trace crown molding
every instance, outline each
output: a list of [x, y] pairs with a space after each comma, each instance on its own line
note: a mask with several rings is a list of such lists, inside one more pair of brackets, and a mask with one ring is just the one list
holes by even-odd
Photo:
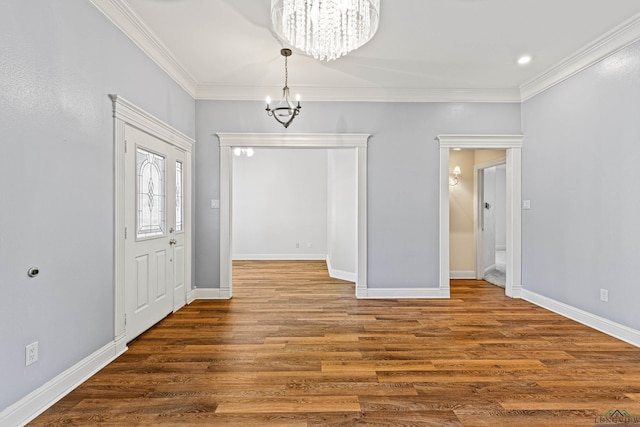
[[195, 99], [197, 81], [193, 78], [155, 34], [131, 8], [122, 0], [88, 0], [130, 39], [180, 86]]
[[[302, 101], [359, 102], [477, 102], [516, 103], [520, 102], [520, 92], [518, 88], [462, 89], [441, 89], [382, 87], [335, 87], [299, 86], [291, 88], [294, 93], [299, 92], [302, 96]], [[283, 88], [270, 86], [233, 86], [210, 83], [198, 84], [195, 98], [199, 100], [230, 100], [253, 101], [264, 100], [269, 93], [276, 101]]]
[[[518, 88], [476, 88], [448, 89], [386, 87], [326, 87], [310, 86], [298, 88], [305, 101], [384, 102], [466, 102], [517, 103], [525, 101], [565, 80], [640, 39], [640, 14], [637, 14], [537, 76], [524, 83]], [[194, 98], [198, 100], [263, 100], [269, 93], [278, 94], [282, 89], [269, 86], [239, 86], [210, 83], [198, 83], [154, 33], [124, 0], [88, 0], [131, 40], [181, 87]]]
[[549, 69], [524, 83], [520, 86], [521, 100], [525, 101], [567, 79], [633, 43], [640, 40], [640, 13], [632, 17], [587, 45]]

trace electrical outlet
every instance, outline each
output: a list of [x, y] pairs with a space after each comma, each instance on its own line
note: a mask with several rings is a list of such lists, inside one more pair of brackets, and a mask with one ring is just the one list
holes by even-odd
[[28, 366], [34, 363], [38, 360], [38, 343], [37, 341], [35, 342], [30, 344], [26, 346], [25, 359], [26, 366]]
[[608, 302], [608, 290], [604, 289], [600, 289], [600, 300], [604, 302]]

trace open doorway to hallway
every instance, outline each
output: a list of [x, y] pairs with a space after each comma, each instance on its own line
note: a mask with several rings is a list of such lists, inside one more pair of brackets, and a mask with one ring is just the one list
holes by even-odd
[[450, 172], [450, 153], [458, 149], [487, 150], [506, 150], [506, 256], [506, 277], [505, 294], [510, 297], [520, 298], [522, 294], [521, 270], [521, 177], [523, 135], [483, 135], [443, 134], [437, 136], [440, 155], [440, 243], [440, 293], [449, 294], [450, 288], [450, 192], [449, 186]]

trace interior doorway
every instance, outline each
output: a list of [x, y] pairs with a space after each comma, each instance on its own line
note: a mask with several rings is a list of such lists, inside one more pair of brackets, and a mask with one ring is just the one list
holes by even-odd
[[356, 296], [360, 298], [367, 298], [367, 212], [367, 169], [367, 146], [368, 134], [258, 134], [236, 133], [218, 133], [220, 144], [220, 286], [218, 298], [231, 298], [233, 293], [232, 288], [233, 229], [232, 225], [233, 215], [233, 150], [239, 148], [350, 148], [355, 149], [356, 156], [357, 206], [356, 226], [357, 234], [357, 245], [355, 284]]
[[523, 140], [523, 135], [440, 135], [436, 138], [439, 142], [440, 160], [440, 280], [439, 287], [442, 295], [450, 295], [450, 213], [449, 176], [450, 166], [449, 162], [450, 150], [457, 149], [465, 150], [496, 149], [506, 149], [506, 275], [505, 292], [508, 297], [520, 298], [522, 293], [521, 278], [521, 152]]
[[[246, 148], [234, 148], [232, 160], [232, 183], [233, 215], [231, 223], [232, 230], [232, 257], [234, 269], [242, 260], [245, 266], [258, 261], [320, 261], [325, 263], [330, 277], [355, 283], [356, 276], [357, 232], [356, 228], [357, 206], [356, 148]], [[233, 281], [238, 278], [234, 271]]]

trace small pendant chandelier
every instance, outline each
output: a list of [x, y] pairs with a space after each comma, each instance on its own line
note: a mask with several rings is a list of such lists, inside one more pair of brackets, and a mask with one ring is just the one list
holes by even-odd
[[274, 30], [281, 39], [288, 44], [303, 51], [317, 59], [324, 60], [332, 60], [340, 57], [360, 47], [369, 41], [377, 31], [379, 23], [380, 0], [271, 0], [271, 17]]
[[282, 99], [276, 108], [270, 108], [271, 98], [267, 96], [267, 105], [266, 110], [268, 115], [273, 117], [287, 129], [293, 120], [299, 113], [301, 109], [300, 100], [300, 95], [296, 95], [297, 105], [294, 105], [290, 98], [290, 91], [288, 85], [288, 68], [287, 59], [293, 52], [289, 49], [285, 48], [281, 50], [281, 54], [285, 59], [285, 83], [283, 89], [283, 94]]

